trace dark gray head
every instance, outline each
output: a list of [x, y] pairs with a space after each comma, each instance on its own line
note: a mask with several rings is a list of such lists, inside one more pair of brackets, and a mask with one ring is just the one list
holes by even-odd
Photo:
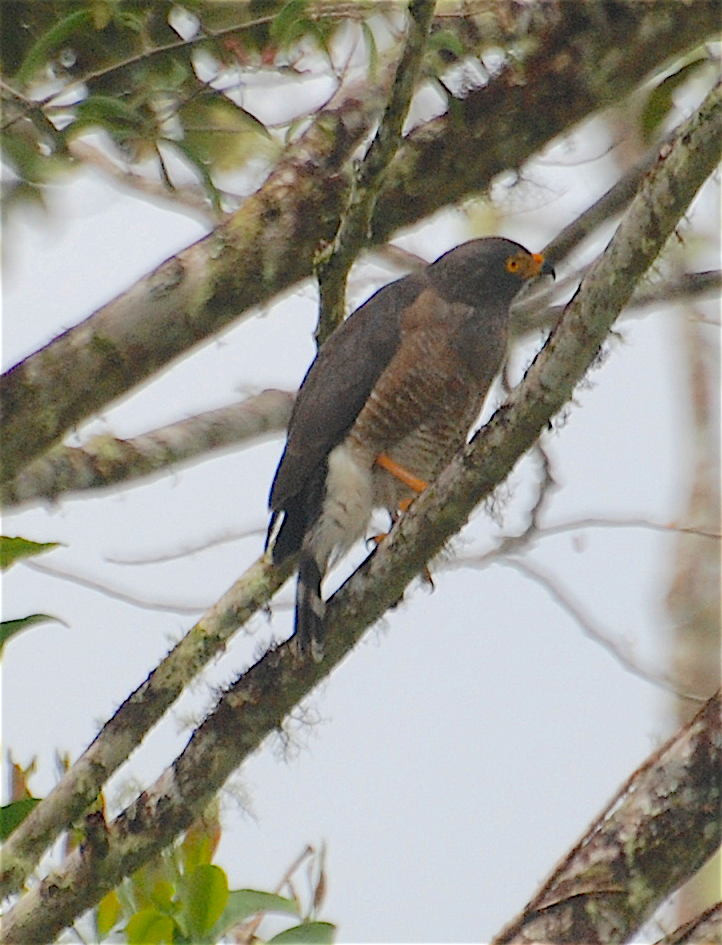
[[448, 301], [464, 303], [471, 306], [505, 310], [525, 283], [536, 276], [543, 274], [553, 275], [553, 268], [544, 261], [540, 254], [533, 254], [516, 242], [500, 237], [487, 237], [466, 242], [443, 255], [427, 268], [427, 274], [430, 281]]

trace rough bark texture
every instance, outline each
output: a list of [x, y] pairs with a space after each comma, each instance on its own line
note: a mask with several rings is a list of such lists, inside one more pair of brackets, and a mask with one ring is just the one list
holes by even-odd
[[[681, 126], [673, 143], [666, 145], [604, 254], [588, 276], [523, 381], [489, 423], [414, 504], [369, 559], [332, 598], [327, 613], [330, 631], [323, 663], [297, 662], [288, 643], [269, 651], [225, 693], [214, 710], [193, 735], [186, 749], [160, 779], [108, 826], [101, 843], [81, 846], [55, 871], [22, 898], [5, 919], [4, 934], [7, 942], [47, 941], [191, 822], [238, 764], [280, 725], [288, 711], [347, 654], [366, 627], [392, 605], [424, 564], [465, 521], [475, 504], [499, 484], [553, 416], [570, 398], [574, 388], [596, 356], [612, 324], [717, 162], [722, 148], [722, 86], [715, 87], [696, 114]], [[694, 786], [699, 784], [698, 763], [711, 775], [719, 763], [719, 734], [713, 736], [697, 732], [707, 754], [692, 753]], [[713, 815], [709, 814], [710, 795], [697, 794], [704, 802], [701, 810], [689, 816], [706, 829], [710, 816], [717, 824], [718, 780], [711, 782], [715, 798]], [[239, 614], [215, 615], [224, 633]], [[658, 885], [666, 889], [680, 880], [678, 870]], [[647, 885], [641, 893], [645, 910], [651, 903]], [[707, 830], [702, 842], [715, 843], [712, 830]], [[636, 846], [635, 862], [642, 859], [643, 849]], [[681, 777], [679, 765], [668, 770]]]
[[[161, 265], [128, 291], [9, 371], [2, 380], [4, 457], [1, 475], [4, 482], [83, 420], [246, 312], [310, 275], [319, 242], [332, 238], [347, 192], [347, 178], [341, 169], [382, 109], [388, 80], [375, 87], [344, 91], [260, 188], [232, 217], [206, 237]], [[483, 88], [473, 91], [460, 103], [460, 118], [452, 113], [420, 127], [408, 135], [390, 167], [372, 219], [371, 243], [380, 244], [398, 229], [485, 188], [499, 172], [517, 168], [560, 133], [629, 92], [651, 70], [719, 31], [718, 5], [714, 1], [639, 3], [604, 0], [598, 3], [548, 2], [546, 25], [533, 39], [535, 47], [522, 64], [506, 67]]]
[[712, 856], [722, 840], [722, 822], [719, 815], [722, 774], [722, 729], [720, 725], [720, 694], [707, 703], [694, 720], [648, 760], [632, 777], [578, 845], [559, 866], [518, 918], [494, 940], [493, 945], [528, 945], [532, 943], [578, 943], [608, 945], [629, 941], [635, 932], [651, 915], [657, 906]]
[[[0, 896], [4, 897], [18, 891], [48, 846], [92, 804], [103, 784], [126, 759], [199, 671], [222, 649], [230, 636], [278, 590], [291, 573], [295, 561], [291, 558], [280, 567], [274, 567], [264, 557], [247, 571], [219, 601], [211, 608], [125, 701], [78, 760], [62, 777], [52, 792], [35, 807], [3, 845], [0, 878]], [[32, 940], [46, 941], [42, 936]]]
[[267, 390], [238, 404], [206, 412], [129, 439], [120, 439], [110, 436], [96, 436], [81, 448], [58, 446], [29, 465], [15, 478], [0, 488], [3, 506], [8, 507], [39, 499], [54, 500], [61, 494], [81, 490], [98, 489], [148, 476], [189, 461], [204, 458], [208, 452], [233, 446], [286, 428], [295, 397], [290, 392]]

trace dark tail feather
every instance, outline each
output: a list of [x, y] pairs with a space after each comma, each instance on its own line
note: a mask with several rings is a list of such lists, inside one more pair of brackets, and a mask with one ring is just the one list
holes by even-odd
[[299, 569], [296, 598], [295, 631], [295, 640], [298, 651], [304, 657], [311, 653], [314, 661], [319, 662], [323, 659], [323, 650], [325, 631], [324, 623], [325, 605], [321, 596], [321, 585], [322, 575], [318, 564], [310, 552], [302, 550], [299, 562]]
[[[266, 539], [266, 549], [272, 544], [272, 559], [275, 564], [280, 564], [289, 556], [298, 552], [301, 548], [307, 528], [307, 509], [305, 492], [287, 501], [283, 509], [273, 511]], [[278, 518], [282, 513], [283, 517], [279, 524]]]

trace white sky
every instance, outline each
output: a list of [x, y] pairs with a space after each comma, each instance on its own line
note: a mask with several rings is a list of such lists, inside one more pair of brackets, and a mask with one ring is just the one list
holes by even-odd
[[[402, 605], [372, 631], [306, 704], [315, 722], [291, 725], [291, 749], [272, 739], [231, 779], [218, 861], [233, 886], [272, 888], [306, 843], [328, 846], [328, 896], [321, 917], [339, 924], [339, 942], [486, 941], [518, 911], [623, 781], [670, 732], [662, 691], [629, 672], [585, 634], [540, 586], [500, 563], [479, 571], [453, 560], [487, 549], [499, 526], [480, 511], [437, 576], [434, 594], [415, 582]], [[161, 564], [130, 567], [107, 560], [169, 554], [223, 535], [265, 528], [267, 491], [283, 445], [280, 437], [137, 486], [6, 515], [3, 532], [66, 545], [37, 561], [145, 600], [202, 608], [211, 605], [261, 552], [261, 533]], [[69, 623], [40, 625], [13, 640], [5, 650], [3, 744], [21, 764], [39, 758], [31, 787], [42, 796], [56, 783], [55, 749], [79, 755], [103, 723], [191, 625], [194, 618], [135, 606], [19, 564], [5, 578], [5, 618], [42, 610]], [[679, 359], [679, 312], [667, 311], [624, 322], [608, 358], [578, 395], [566, 423], [546, 438], [559, 487], [546, 517], [549, 523], [592, 517], [674, 521], [686, 505], [688, 421]], [[91, 173], [56, 188], [50, 223], [26, 221], [8, 231], [3, 358], [6, 367], [93, 311], [171, 254], [203, 235], [199, 225], [181, 215], [122, 194]], [[309, 286], [199, 348], [94, 422], [87, 430], [133, 435], [270, 386], [297, 386], [312, 356], [315, 291]], [[596, 621], [645, 665], [663, 671], [669, 626], [664, 603], [674, 538], [646, 529], [586, 529], [540, 540], [528, 559], [552, 573]], [[613, 182], [613, 163], [600, 132], [575, 149], [559, 146], [528, 174], [533, 183], [510, 193], [502, 210], [537, 208], [502, 218], [498, 231], [536, 250]], [[273, 635], [284, 638], [291, 631], [291, 584], [278, 595], [272, 622], [256, 616], [113, 779], [106, 796], [113, 802], [154, 779], [185, 745], [192, 724]], [[460, 212], [398, 240], [429, 260], [474, 234]], [[503, 530], [512, 532], [529, 500], [529, 460], [512, 476], [511, 495], [501, 509]], [[377, 266], [354, 273], [355, 302], [397, 274]], [[709, 184], [702, 200], [701, 229], [713, 233], [715, 194]], [[717, 260], [699, 257], [694, 266], [711, 269]], [[233, 798], [244, 792], [250, 815]]]

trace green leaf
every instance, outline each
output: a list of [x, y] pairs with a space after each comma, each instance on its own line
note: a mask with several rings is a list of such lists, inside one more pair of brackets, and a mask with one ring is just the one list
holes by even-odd
[[38, 623], [49, 621], [55, 621], [65, 623], [58, 618], [44, 614], [34, 614], [26, 617], [10, 620], [0, 622], [0, 653], [4, 645], [12, 636]]
[[693, 60], [687, 62], [671, 75], [667, 77], [654, 88], [648, 96], [640, 117], [641, 130], [645, 141], [650, 141], [657, 129], [667, 117], [674, 106], [673, 94], [680, 85], [696, 70], [709, 61], [707, 56], [698, 55]]
[[309, 22], [307, 18], [303, 17], [303, 12], [309, 0], [289, 0], [274, 18], [270, 27], [270, 37], [279, 47], [288, 46], [307, 31]]
[[210, 864], [201, 864], [195, 868], [187, 879], [185, 894], [182, 898], [184, 905], [184, 916], [187, 920], [188, 929], [193, 941], [200, 939], [205, 941], [221, 915], [229, 897], [227, 878], [225, 872], [217, 866]]
[[54, 542], [44, 543], [40, 543], [19, 537], [14, 537], [0, 536], [0, 569], [4, 570], [17, 560], [27, 557], [37, 555], [54, 548], [59, 547], [60, 543]]
[[115, 925], [119, 918], [121, 910], [119, 899], [116, 890], [111, 890], [100, 902], [97, 907], [95, 915], [95, 922], [97, 935], [99, 940], [105, 938]]
[[184, 128], [184, 144], [196, 159], [215, 170], [224, 171], [237, 170], [250, 158], [268, 153], [274, 143], [264, 124], [225, 96], [210, 98], [194, 99], [181, 107], [178, 113]]
[[39, 802], [39, 798], [22, 798], [0, 808], [0, 840], [5, 840]]
[[14, 82], [21, 86], [28, 81], [52, 58], [52, 54], [56, 52], [75, 34], [87, 25], [93, 26], [93, 13], [91, 9], [82, 9], [71, 12], [55, 24], [35, 42], [28, 52], [22, 64], [15, 77]]
[[168, 146], [178, 150], [198, 172], [201, 178], [208, 197], [214, 210], [221, 213], [221, 204], [220, 195], [207, 168], [200, 157], [184, 142], [167, 139], [163, 139], [163, 143]]
[[295, 916], [299, 916], [299, 907], [295, 901], [272, 893], [247, 889], [230, 891], [225, 908], [212, 930], [212, 938], [216, 939], [223, 935], [229, 928], [259, 912], [276, 912], [289, 913]]
[[129, 921], [125, 930], [128, 942], [132, 945], [172, 945], [176, 926], [175, 922], [169, 917], [154, 909], [144, 909], [134, 915]]
[[304, 943], [304, 945], [331, 945], [335, 938], [336, 927], [332, 924], [324, 922], [308, 922], [285, 930], [269, 940], [268, 945], [275, 943]]
[[104, 128], [116, 138], [121, 140], [129, 135], [136, 136], [144, 130], [145, 124], [142, 118], [135, 110], [118, 98], [104, 95], [91, 95], [78, 105], [76, 111], [76, 119], [69, 127], [69, 134], [73, 134], [89, 126], [96, 126]]
[[187, 830], [178, 847], [178, 851], [185, 874], [190, 874], [194, 868], [203, 863], [211, 863], [221, 837], [221, 830], [218, 797], [216, 797], [201, 814], [193, 822]]

